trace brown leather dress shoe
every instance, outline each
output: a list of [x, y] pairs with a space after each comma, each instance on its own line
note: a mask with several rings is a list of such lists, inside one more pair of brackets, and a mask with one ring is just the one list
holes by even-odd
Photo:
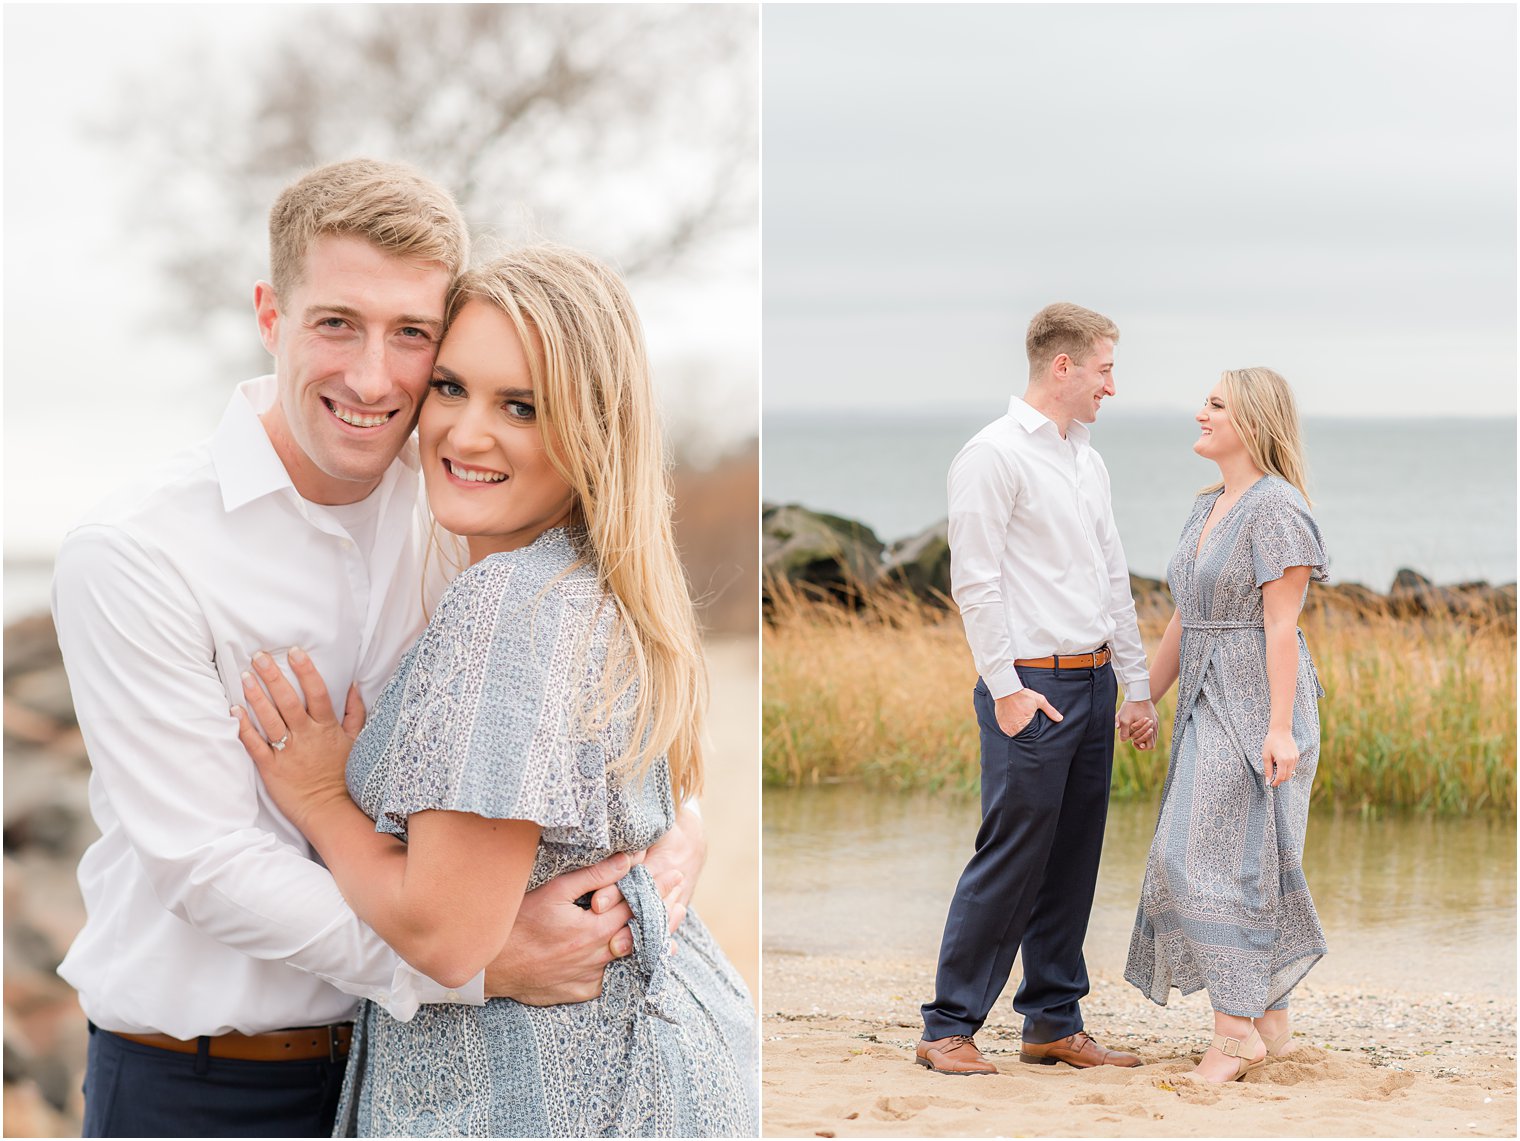
[[1078, 1068], [1089, 1068], [1102, 1065], [1125, 1067], [1139, 1066], [1142, 1060], [1136, 1055], [1104, 1048], [1083, 1030], [1070, 1036], [1045, 1044], [1022, 1043], [1019, 1058], [1023, 1063], [1051, 1065], [1061, 1061]]
[[938, 1073], [958, 1075], [993, 1074], [998, 1072], [995, 1066], [984, 1058], [970, 1035], [954, 1035], [936, 1040], [919, 1040], [916, 1050], [916, 1063]]

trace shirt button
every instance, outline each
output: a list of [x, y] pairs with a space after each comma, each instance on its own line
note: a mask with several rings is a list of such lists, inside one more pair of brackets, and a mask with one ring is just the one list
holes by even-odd
[[453, 989], [449, 989], [444, 992], [444, 998], [449, 1002], [458, 1002], [459, 998], [459, 995], [457, 991]]
[[390, 1001], [390, 994], [385, 991], [380, 991], [376, 997], [376, 1001], [383, 1005]]
[[343, 550], [348, 551], [352, 550], [354, 547], [353, 541], [344, 538], [341, 542], [341, 546]]

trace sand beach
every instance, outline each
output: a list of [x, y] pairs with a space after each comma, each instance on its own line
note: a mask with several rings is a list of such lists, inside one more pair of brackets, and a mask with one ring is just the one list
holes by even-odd
[[1293, 1056], [1270, 1060], [1238, 1084], [1206, 1087], [1185, 1076], [1206, 1045], [1207, 1001], [1200, 993], [1157, 1008], [1117, 976], [1096, 972], [1084, 1012], [1090, 1028], [1108, 1045], [1137, 1053], [1145, 1064], [1130, 1070], [1024, 1065], [1017, 1058], [1020, 1020], [1009, 1008], [1010, 987], [976, 1040], [1000, 1071], [984, 1077], [941, 1076], [913, 1064], [913, 1047], [921, 1032], [918, 1008], [932, 982], [933, 962], [914, 959], [820, 957], [766, 952], [762, 1003], [764, 1135], [778, 1137], [1346, 1137], [1513, 1137], [1516, 1132], [1516, 1032], [1514, 998], [1442, 992], [1439, 964], [1423, 964], [1407, 989], [1319, 988], [1311, 976], [1295, 995], [1296, 1032], [1302, 1043]]

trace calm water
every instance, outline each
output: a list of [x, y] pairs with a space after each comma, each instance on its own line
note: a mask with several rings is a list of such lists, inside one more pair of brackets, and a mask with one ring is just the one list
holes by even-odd
[[[1331, 949], [1309, 978], [1331, 987], [1369, 987], [1512, 996], [1516, 987], [1515, 822], [1482, 818], [1445, 820], [1403, 815], [1366, 819], [1352, 813], [1311, 816], [1305, 855], [1306, 873]], [[764, 953], [919, 957], [931, 973], [951, 893], [971, 850], [979, 818], [977, 801], [957, 796], [885, 794], [843, 786], [817, 789], [767, 789], [764, 798]], [[1157, 809], [1150, 803], [1120, 803], [1110, 810], [1095, 907], [1084, 953], [1092, 969], [1120, 979]]]
[[[1440, 583], [1482, 579], [1505, 584], [1516, 578], [1516, 420], [1507, 419], [1402, 421], [1305, 419], [1311, 497], [1330, 551], [1332, 578], [1386, 590], [1399, 567], [1411, 567]], [[767, 414], [763, 440], [763, 494], [768, 502], [794, 502], [864, 521], [887, 543], [918, 532], [945, 517], [945, 472], [961, 445], [1002, 409], [982, 415], [906, 419], [874, 416]], [[1093, 436], [1111, 473], [1115, 513], [1132, 571], [1161, 577], [1197, 489], [1216, 478], [1217, 468], [1190, 451], [1197, 429], [1187, 414], [1134, 414], [1105, 410]]]

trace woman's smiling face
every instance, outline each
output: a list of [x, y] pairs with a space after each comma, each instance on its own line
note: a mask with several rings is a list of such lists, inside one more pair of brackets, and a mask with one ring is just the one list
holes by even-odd
[[1216, 461], [1227, 460], [1244, 451], [1245, 446], [1233, 423], [1221, 383], [1215, 385], [1206, 398], [1202, 408], [1194, 417], [1200, 428], [1200, 434], [1193, 447], [1195, 453]]
[[487, 301], [468, 301], [452, 323], [440, 349], [418, 426], [420, 454], [432, 514], [446, 530], [468, 538], [472, 563], [490, 553], [521, 548], [548, 529], [570, 521], [575, 500], [573, 491], [551, 464], [540, 426], [528, 352], [509, 316]]

